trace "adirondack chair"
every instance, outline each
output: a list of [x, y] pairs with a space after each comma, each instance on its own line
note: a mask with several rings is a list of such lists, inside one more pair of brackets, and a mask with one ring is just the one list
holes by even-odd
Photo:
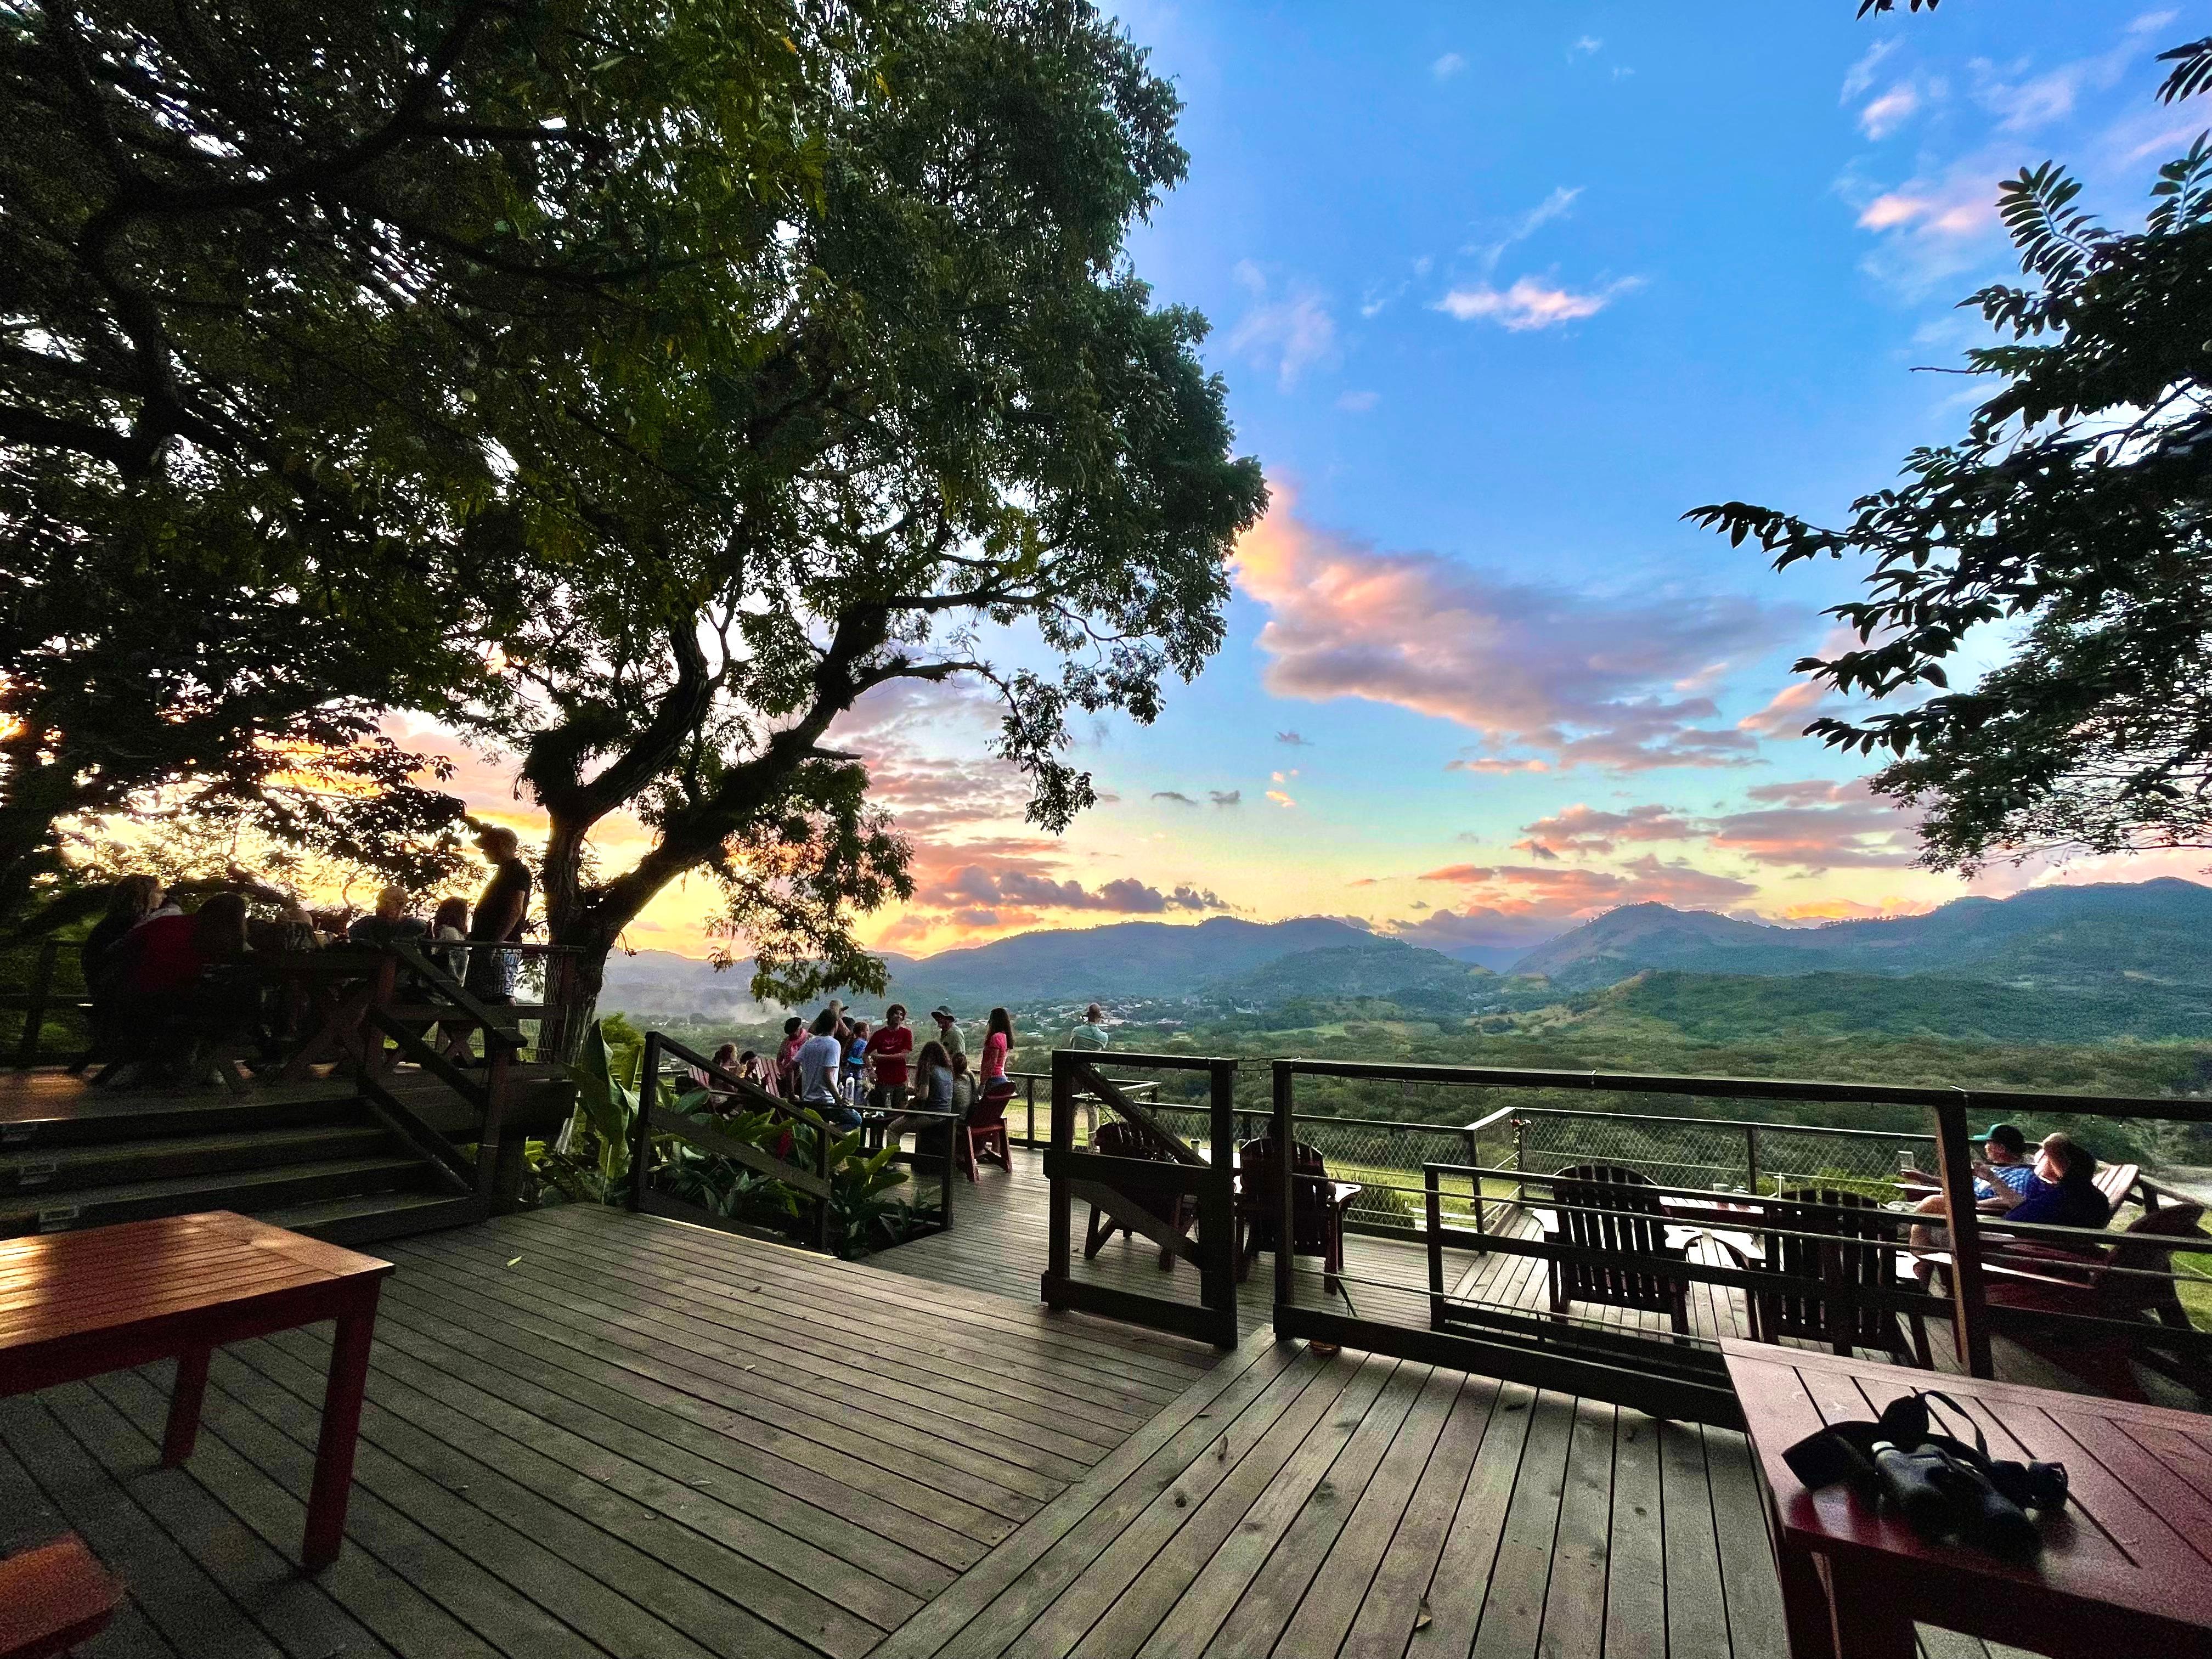
[[1012, 1165], [1006, 1112], [1016, 1092], [1012, 1082], [993, 1082], [970, 1108], [960, 1139], [962, 1168], [970, 1182], [979, 1180], [979, 1162], [987, 1158], [996, 1163], [1011, 1176]]
[[2130, 1357], [2148, 1358], [2202, 1394], [2212, 1392], [2212, 1378], [2197, 1356], [2186, 1352], [2168, 1356], [2157, 1348], [2157, 1329], [2193, 1330], [2193, 1326], [2170, 1278], [2140, 1276], [2169, 1272], [2172, 1251], [2148, 1239], [2197, 1238], [2212, 1246], [2212, 1237], [2198, 1224], [2204, 1212], [2202, 1206], [2180, 1201], [2143, 1212], [2096, 1257], [2030, 1243], [2009, 1246], [1984, 1263], [1984, 1294], [1990, 1305], [2033, 1311], [2081, 1315], [2142, 1325], [2142, 1335], [2091, 1334], [2008, 1324], [2004, 1335], [2114, 1398], [2140, 1401], [2145, 1398], [2129, 1364]]
[[89, 1641], [107, 1626], [122, 1597], [119, 1589], [79, 1538], [70, 1534], [52, 1543], [0, 1560], [0, 1659], [51, 1659]]
[[[1763, 1264], [1767, 1270], [1803, 1279], [1826, 1279], [1832, 1271], [1855, 1289], [1913, 1289], [1896, 1271], [1896, 1221], [1871, 1200], [1850, 1191], [1812, 1188], [1784, 1191], [1771, 1215], [1775, 1225], [1789, 1230], [1765, 1235]], [[1924, 1318], [1917, 1311], [1910, 1316], [1911, 1338], [1907, 1340], [1904, 1314], [1855, 1300], [1837, 1307], [1820, 1291], [1760, 1291], [1751, 1299], [1753, 1340], [1776, 1343], [1789, 1337], [1824, 1341], [1845, 1357], [1859, 1347], [1884, 1350], [1898, 1364], [1933, 1369]], [[1795, 1235], [1826, 1234], [1833, 1242]]]
[[1686, 1248], [1669, 1245], [1663, 1207], [1649, 1178], [1635, 1170], [1613, 1164], [1587, 1164], [1560, 1170], [1552, 1180], [1557, 1225], [1544, 1228], [1547, 1243], [1644, 1260], [1632, 1266], [1553, 1259], [1548, 1263], [1551, 1312], [1563, 1319], [1574, 1302], [1595, 1303], [1668, 1314], [1676, 1334], [1688, 1334], [1687, 1281], [1647, 1265], [1650, 1260], [1686, 1261]]
[[[1333, 1291], [1344, 1262], [1344, 1215], [1352, 1198], [1362, 1189], [1358, 1184], [1334, 1181], [1320, 1152], [1308, 1143], [1292, 1143], [1292, 1253], [1322, 1257], [1326, 1287]], [[1240, 1150], [1236, 1209], [1237, 1276], [1241, 1282], [1249, 1275], [1251, 1261], [1257, 1251], [1279, 1249], [1276, 1194], [1282, 1177], [1279, 1143], [1270, 1136], [1244, 1143]]]
[[[1133, 1123], [1111, 1118], [1097, 1126], [1091, 1150], [1103, 1156], [1164, 1162], [1175, 1161], [1151, 1133]], [[1190, 1194], [1125, 1193], [1128, 1201], [1165, 1223], [1179, 1235], [1188, 1236], [1196, 1219], [1196, 1198]], [[1116, 1232], [1133, 1238], [1134, 1231], [1092, 1206], [1083, 1252], [1086, 1259], [1093, 1259]], [[1163, 1272], [1172, 1269], [1176, 1257], [1171, 1250], [1162, 1249], [1158, 1264]]]

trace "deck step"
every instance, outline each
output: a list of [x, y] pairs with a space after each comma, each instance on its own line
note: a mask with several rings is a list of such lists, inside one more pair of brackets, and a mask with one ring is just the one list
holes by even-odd
[[206, 1210], [230, 1210], [252, 1214], [324, 1199], [431, 1188], [441, 1182], [438, 1168], [416, 1156], [404, 1155], [318, 1160], [258, 1170], [239, 1170], [85, 1188], [42, 1197], [35, 1191], [0, 1197], [0, 1237], [64, 1230]]
[[258, 1125], [246, 1131], [109, 1141], [56, 1147], [0, 1147], [0, 1203], [18, 1197], [28, 1200], [58, 1192], [270, 1168], [278, 1165], [366, 1158], [404, 1150], [382, 1125], [362, 1120], [357, 1111], [346, 1120], [301, 1127], [269, 1127]]
[[14, 1156], [27, 1149], [103, 1145], [173, 1135], [208, 1134], [360, 1122], [359, 1100], [348, 1085], [322, 1081], [232, 1096], [217, 1091], [88, 1091], [70, 1100], [34, 1097], [10, 1101], [0, 1110], [0, 1159]]
[[476, 1196], [429, 1193], [386, 1193], [332, 1199], [254, 1212], [257, 1219], [349, 1247], [441, 1229], [473, 1224], [486, 1218], [486, 1207]]

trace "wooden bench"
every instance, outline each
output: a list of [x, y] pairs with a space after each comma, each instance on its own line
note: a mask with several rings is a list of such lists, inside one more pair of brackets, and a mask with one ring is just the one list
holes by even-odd
[[195, 1443], [212, 1351], [222, 1345], [327, 1320], [337, 1322], [301, 1559], [311, 1572], [330, 1565], [340, 1551], [378, 1297], [391, 1264], [228, 1212], [213, 1212], [0, 1242], [0, 1398], [171, 1358], [178, 1363], [161, 1461], [171, 1468], [186, 1461]]
[[80, 1540], [73, 1534], [0, 1561], [0, 1659], [52, 1659], [90, 1640], [107, 1626], [121, 1598], [118, 1588]]

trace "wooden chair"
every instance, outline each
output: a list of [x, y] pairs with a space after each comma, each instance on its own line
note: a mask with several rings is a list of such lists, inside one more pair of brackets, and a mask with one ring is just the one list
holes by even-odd
[[1984, 1264], [1984, 1292], [1990, 1305], [2030, 1311], [2071, 1314], [2141, 1324], [2145, 1328], [2139, 1337], [2035, 1328], [2032, 1324], [2008, 1325], [2004, 1335], [2114, 1398], [2140, 1401], [2145, 1398], [2130, 1367], [2130, 1358], [2143, 1358], [2203, 1394], [2212, 1393], [2212, 1377], [2193, 1353], [2161, 1354], [2154, 1334], [2160, 1328], [2186, 1331], [2195, 1328], [2171, 1279], [2160, 1276], [2170, 1271], [2171, 1249], [2142, 1240], [2191, 1238], [2212, 1242], [2199, 1224], [2203, 1206], [2182, 1201], [2143, 1212], [2098, 1255], [2022, 1242], [1990, 1253]]
[[79, 1538], [70, 1534], [50, 1544], [0, 1560], [0, 1659], [53, 1659], [89, 1641], [107, 1626], [122, 1596], [119, 1589]]
[[[1133, 1123], [1111, 1118], [1097, 1127], [1091, 1151], [1103, 1156], [1151, 1161], [1174, 1162], [1152, 1134]], [[1188, 1236], [1196, 1219], [1196, 1198], [1192, 1194], [1124, 1194], [1127, 1200], [1166, 1224], [1179, 1235]], [[1133, 1238], [1134, 1231], [1092, 1206], [1083, 1252], [1086, 1259], [1093, 1259], [1116, 1232]], [[1158, 1264], [1163, 1272], [1173, 1268], [1175, 1252], [1162, 1249]]]
[[[1304, 1141], [1292, 1143], [1292, 1254], [1322, 1256], [1324, 1265], [1325, 1287], [1333, 1291], [1344, 1264], [1344, 1214], [1360, 1185], [1334, 1181], [1319, 1151]], [[1279, 1143], [1270, 1136], [1244, 1143], [1240, 1150], [1236, 1201], [1237, 1270], [1240, 1282], [1249, 1275], [1251, 1261], [1257, 1251], [1279, 1249], [1276, 1194], [1282, 1178]]]
[[1663, 1208], [1650, 1179], [1635, 1170], [1612, 1164], [1589, 1164], [1560, 1170], [1552, 1182], [1558, 1226], [1544, 1228], [1547, 1243], [1643, 1260], [1634, 1265], [1553, 1260], [1548, 1262], [1551, 1312], [1562, 1319], [1574, 1302], [1595, 1303], [1669, 1314], [1674, 1333], [1688, 1334], [1687, 1279], [1648, 1265], [1651, 1260], [1686, 1261], [1686, 1248], [1670, 1245]]
[[1005, 1115], [1015, 1093], [1012, 1084], [988, 1085], [971, 1107], [959, 1141], [963, 1170], [971, 1182], [979, 1180], [981, 1160], [987, 1158], [995, 1162], [1011, 1176], [1012, 1170], [1010, 1144]]
[[[1899, 1291], [1916, 1288], [1896, 1273], [1898, 1222], [1872, 1200], [1850, 1190], [1792, 1189], [1778, 1194], [1775, 1225], [1787, 1230], [1765, 1236], [1764, 1267], [1771, 1272], [1826, 1282], [1834, 1279], [1856, 1289]], [[1932, 1370], [1933, 1362], [1923, 1315], [1910, 1315], [1911, 1340], [1906, 1335], [1906, 1315], [1851, 1297], [1848, 1301], [1814, 1291], [1760, 1291], [1751, 1301], [1753, 1340], [1777, 1343], [1787, 1337], [1822, 1341], [1844, 1356], [1861, 1347], [1884, 1350], [1895, 1363]]]

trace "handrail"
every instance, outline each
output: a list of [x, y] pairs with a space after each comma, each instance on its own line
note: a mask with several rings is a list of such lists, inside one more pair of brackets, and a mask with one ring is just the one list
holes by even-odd
[[1572, 1090], [1595, 1092], [1651, 1093], [1723, 1098], [1797, 1100], [1829, 1103], [1909, 1105], [1932, 1108], [1960, 1105], [1970, 1110], [2157, 1117], [2179, 1121], [2212, 1121], [2212, 1098], [2202, 1097], [2100, 1097], [2014, 1090], [1909, 1085], [1882, 1085], [1800, 1079], [1765, 1079], [1522, 1068], [1480, 1067], [1287, 1058], [1274, 1063], [1291, 1066], [1301, 1075], [1496, 1088]]
[[1613, 1113], [1578, 1109], [1536, 1107], [1502, 1109], [1484, 1121], [1492, 1121], [1499, 1117], [1554, 1118], [1688, 1125], [1711, 1129], [1747, 1129], [1775, 1130], [1785, 1133], [1881, 1139], [1934, 1142], [1936, 1135], [1923, 1132], [1867, 1129], [1819, 1125], [1802, 1125], [1772, 1120], [1741, 1120], [1645, 1113]]

